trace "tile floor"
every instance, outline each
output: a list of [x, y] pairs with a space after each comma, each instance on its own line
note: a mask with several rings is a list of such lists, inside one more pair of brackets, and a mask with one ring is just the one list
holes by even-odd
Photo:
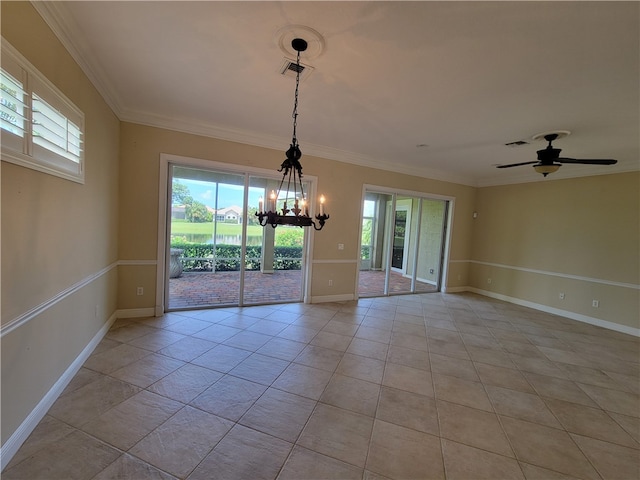
[[2, 479], [114, 479], [367, 479], [637, 479], [640, 474], [640, 344], [637, 338], [472, 294], [435, 294], [370, 299], [336, 304], [292, 304], [171, 313], [160, 318], [118, 320], [2, 474]]

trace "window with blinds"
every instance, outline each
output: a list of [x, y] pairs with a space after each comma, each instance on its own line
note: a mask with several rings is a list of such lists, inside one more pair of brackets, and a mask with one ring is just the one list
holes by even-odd
[[84, 150], [83, 146], [84, 126], [84, 114], [18, 52], [2, 38], [2, 52], [0, 74], [1, 83], [0, 118], [0, 130], [2, 146], [2, 160], [79, 182], [84, 184]]
[[0, 82], [0, 127], [2, 130], [2, 146], [13, 150], [22, 151], [24, 147], [26, 132], [28, 109], [26, 102], [26, 94], [24, 84], [25, 76], [18, 63], [4, 56], [4, 50], [2, 53], [2, 64]]
[[64, 115], [54, 108], [38, 95], [32, 92], [32, 128], [33, 144], [73, 161], [79, 164], [81, 149], [81, 129], [71, 121]]
[[24, 100], [24, 91], [22, 87], [22, 83], [3, 70], [2, 72], [1, 85], [2, 92], [0, 117], [2, 124], [2, 129], [6, 130], [11, 133], [23, 137], [24, 135], [24, 125], [25, 121], [24, 112], [25, 107]]

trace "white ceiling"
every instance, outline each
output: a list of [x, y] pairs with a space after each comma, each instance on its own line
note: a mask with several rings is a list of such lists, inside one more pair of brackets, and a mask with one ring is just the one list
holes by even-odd
[[[615, 166], [566, 165], [547, 179], [639, 170], [639, 17], [639, 2], [280, 2], [160, 1], [152, 2], [33, 2], [121, 119], [284, 150], [291, 140], [294, 80], [279, 73], [286, 57], [279, 46], [281, 29], [294, 25], [310, 27], [321, 34], [325, 44], [316, 58], [301, 57], [314, 70], [300, 85], [298, 136], [302, 153], [478, 186], [545, 180], [529, 166], [498, 170], [492, 165], [536, 160], [536, 151], [547, 144], [530, 138], [541, 132], [569, 130], [572, 134], [555, 142], [563, 156], [575, 158], [617, 158]], [[519, 140], [530, 141], [529, 145], [509, 147], [503, 144]], [[322, 46], [313, 41], [313, 53]]]

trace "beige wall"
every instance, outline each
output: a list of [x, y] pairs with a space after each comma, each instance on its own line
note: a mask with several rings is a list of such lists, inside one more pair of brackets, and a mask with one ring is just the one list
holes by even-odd
[[[44, 22], [28, 2], [1, 2], [2, 35], [86, 113], [86, 183], [82, 185], [3, 162], [1, 172], [2, 326], [16, 326], [2, 336], [2, 450], [51, 390], [119, 310], [151, 309], [155, 304], [160, 152], [226, 163], [275, 170], [283, 158], [284, 147], [279, 151], [127, 123], [120, 123]], [[304, 156], [304, 173], [318, 177], [318, 191], [326, 194], [331, 218], [323, 231], [315, 234], [311, 295], [318, 298], [354, 295], [357, 271], [359, 223], [363, 184], [455, 197], [447, 289], [465, 288], [568, 313], [638, 329], [639, 173], [554, 181], [549, 179], [531, 184], [480, 189]], [[146, 295], [135, 296], [136, 286], [144, 286]], [[592, 298], [601, 301], [598, 310], [591, 307]], [[566, 293], [565, 301], [558, 300], [560, 290]], [[480, 217], [472, 219], [474, 209]]]
[[[119, 121], [29, 2], [1, 2], [2, 36], [10, 43], [84, 112], [86, 129], [85, 160], [86, 181], [83, 185], [5, 162], [1, 162], [2, 294], [2, 326], [21, 325], [2, 336], [2, 417], [2, 445], [8, 439], [115, 312], [117, 307], [117, 217]], [[45, 305], [43, 310], [29, 314], [30, 310]]]
[[[474, 221], [472, 260], [469, 285], [480, 291], [517, 299], [575, 314], [576, 318], [589, 317], [636, 329], [640, 328], [638, 287], [640, 262], [639, 211], [640, 174], [636, 172], [561, 180], [548, 180], [527, 184], [478, 188], [476, 207], [479, 215]], [[592, 300], [599, 300], [599, 308], [592, 307]], [[565, 293], [564, 301], [559, 298], [560, 292]]]
[[[120, 259], [127, 260], [126, 275], [133, 275], [144, 281], [144, 297], [136, 296], [135, 285], [130, 282], [119, 284], [119, 308], [149, 308], [155, 305], [155, 275], [149, 276], [151, 268], [143, 263], [157, 258], [159, 178], [160, 153], [165, 153], [231, 164], [277, 170], [282, 160], [284, 151], [273, 150], [123, 122], [121, 130], [120, 211], [119, 245]], [[317, 191], [325, 195], [330, 219], [322, 231], [314, 233], [314, 245], [311, 261], [313, 265], [311, 288], [311, 298], [341, 297], [354, 296], [356, 291], [357, 261], [359, 257], [359, 228], [363, 185], [367, 184], [454, 197], [456, 213], [453, 228], [451, 259], [470, 259], [473, 201], [475, 194], [475, 188], [445, 182], [415, 177], [318, 158], [304, 155], [302, 159], [303, 174], [318, 177]], [[452, 284], [465, 285], [466, 278], [456, 278]], [[344, 250], [338, 250], [338, 243], [345, 244]], [[333, 286], [329, 286], [329, 280], [333, 280]]]

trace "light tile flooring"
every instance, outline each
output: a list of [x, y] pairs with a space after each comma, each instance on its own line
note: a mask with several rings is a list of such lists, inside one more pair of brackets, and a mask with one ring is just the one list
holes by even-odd
[[241, 479], [531, 479], [638, 479], [640, 462], [639, 341], [634, 337], [471, 294], [424, 294], [315, 305], [294, 304], [172, 313], [159, 318], [118, 320], [3, 473], [2, 479]]

